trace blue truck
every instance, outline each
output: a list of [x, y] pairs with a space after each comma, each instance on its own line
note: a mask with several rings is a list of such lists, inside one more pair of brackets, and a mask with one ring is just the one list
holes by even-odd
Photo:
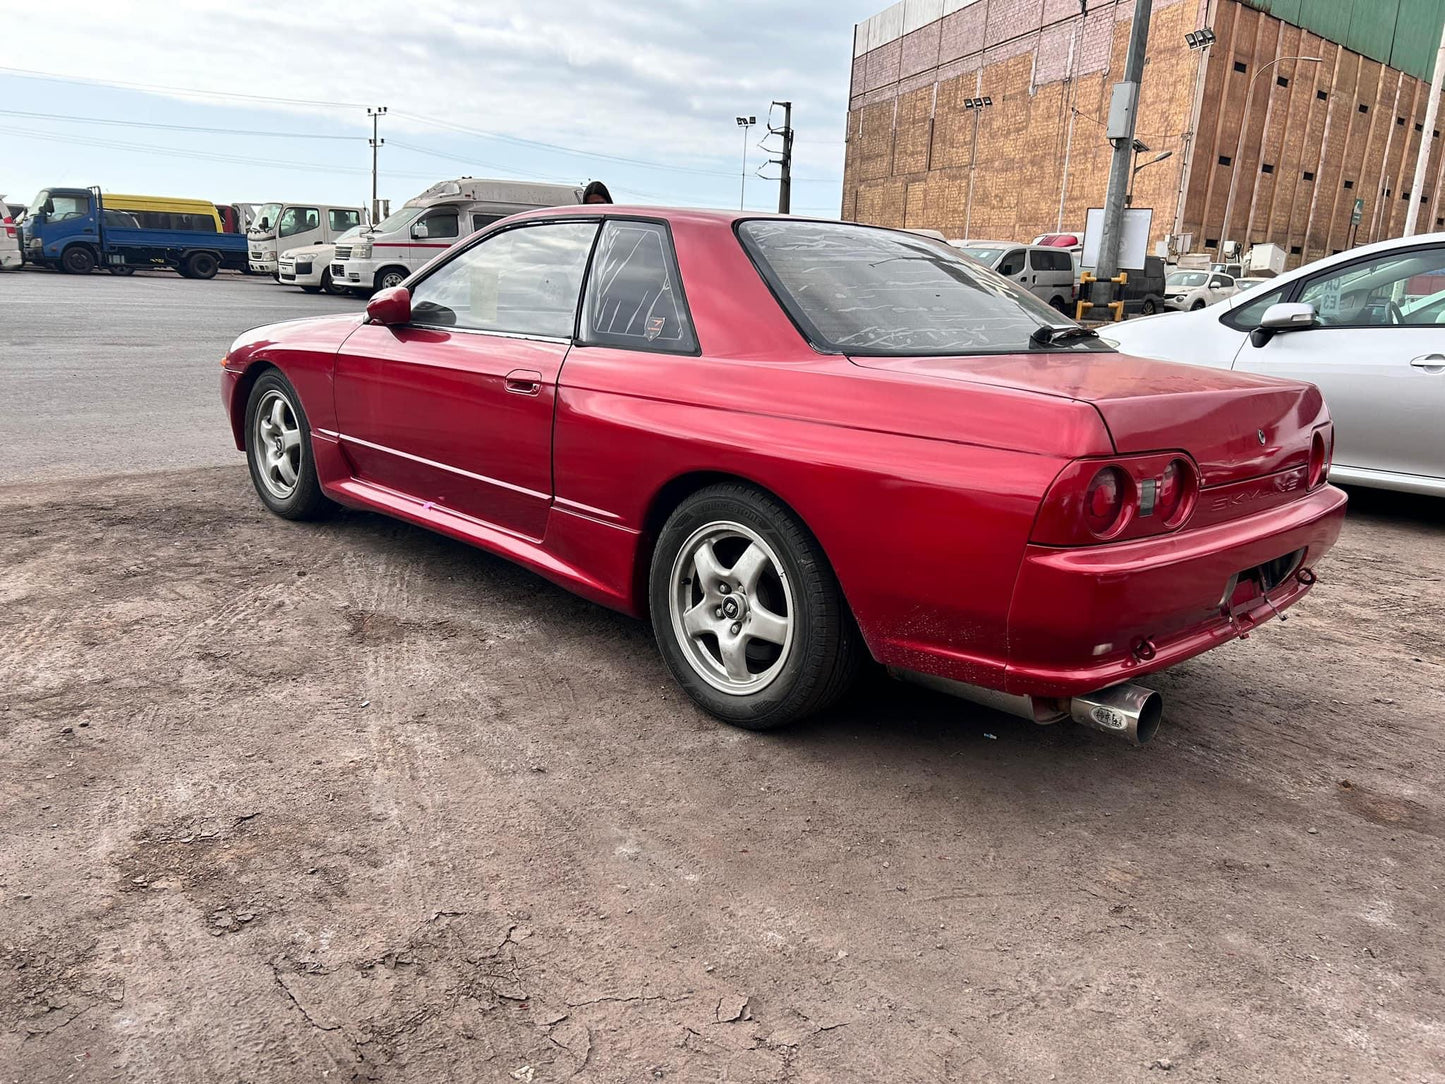
[[222, 267], [247, 271], [247, 239], [243, 233], [225, 233], [217, 206], [204, 200], [100, 193], [100, 188], [43, 188], [20, 223], [23, 261], [75, 274], [87, 274], [99, 266], [121, 276], [139, 269], [171, 269], [188, 278], [212, 279]]

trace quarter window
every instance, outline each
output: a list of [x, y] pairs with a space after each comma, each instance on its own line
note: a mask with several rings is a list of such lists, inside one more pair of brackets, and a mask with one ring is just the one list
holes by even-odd
[[1285, 287], [1267, 293], [1245, 305], [1232, 310], [1221, 317], [1222, 322], [1238, 330], [1249, 331], [1259, 326], [1265, 312], [1269, 307], [1282, 301], [1285, 296]]
[[670, 238], [662, 226], [652, 223], [609, 219], [603, 227], [591, 269], [583, 313], [582, 340], [588, 344], [664, 352], [693, 353], [697, 350], [696, 337], [681, 293]]
[[328, 215], [329, 229], [334, 233], [339, 234], [360, 225], [360, 211], [352, 209], [328, 209]]
[[597, 223], [566, 222], [522, 227], [495, 234], [468, 248], [438, 268], [412, 290], [412, 320], [414, 324], [569, 339], [574, 331], [579, 293], [589, 251], [597, 231]]
[[278, 228], [279, 237], [287, 237], [318, 229], [320, 221], [318, 208], [288, 207], [281, 217]]

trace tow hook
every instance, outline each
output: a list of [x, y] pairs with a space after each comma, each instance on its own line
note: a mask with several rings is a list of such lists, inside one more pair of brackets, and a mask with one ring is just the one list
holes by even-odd
[[1307, 566], [1299, 568], [1296, 572], [1295, 576], [1299, 583], [1305, 586], [1310, 586], [1317, 582], [1317, 577], [1313, 570]]
[[1154, 658], [1156, 654], [1156, 648], [1151, 639], [1145, 638], [1138, 641], [1134, 647], [1132, 652], [1136, 659], [1146, 662]]

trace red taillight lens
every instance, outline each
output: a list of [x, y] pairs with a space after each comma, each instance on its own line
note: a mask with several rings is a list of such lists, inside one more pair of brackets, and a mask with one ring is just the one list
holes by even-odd
[[1313, 435], [1311, 444], [1308, 468], [1308, 488], [1312, 489], [1323, 483], [1327, 479], [1330, 455], [1329, 443], [1325, 430], [1316, 430]]
[[1106, 467], [1099, 470], [1090, 482], [1085, 492], [1083, 512], [1084, 521], [1090, 532], [1101, 538], [1108, 536], [1118, 525], [1124, 510], [1128, 480], [1122, 471], [1115, 467]]

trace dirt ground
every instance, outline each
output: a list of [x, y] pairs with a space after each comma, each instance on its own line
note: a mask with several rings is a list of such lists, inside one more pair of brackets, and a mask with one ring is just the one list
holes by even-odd
[[344, 514], [323, 525], [290, 525], [263, 512], [239, 461], [232, 467], [0, 488], [0, 1081], [246, 1082], [678, 1081], [1445, 1081], [1445, 897], [1441, 628], [1445, 607], [1445, 502], [1362, 497], [1314, 594], [1278, 625], [1154, 679], [1169, 704], [1161, 737], [1143, 751], [1071, 726], [1041, 728], [875, 679], [841, 713], [783, 733], [753, 736], [705, 719], [671, 686], [644, 626], [585, 603], [488, 555], [373, 515]]

